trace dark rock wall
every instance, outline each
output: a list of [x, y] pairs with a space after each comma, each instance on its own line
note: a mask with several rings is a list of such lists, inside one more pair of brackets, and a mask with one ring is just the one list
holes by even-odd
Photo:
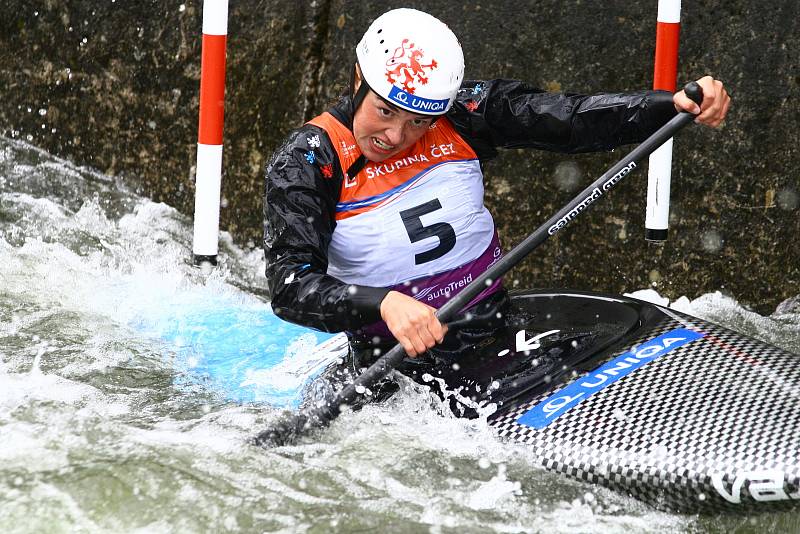
[[[652, 286], [665, 296], [694, 295], [722, 288], [761, 312], [771, 312], [780, 301], [800, 293], [800, 107], [800, 5], [794, 0], [771, 0], [760, 4], [741, 0], [683, 2], [679, 79], [681, 83], [708, 73], [724, 79], [735, 102], [723, 129], [689, 128], [676, 139], [670, 238], [662, 247], [644, 242], [646, 179], [644, 169], [540, 249], [507, 278], [510, 287], [563, 286], [617, 292]], [[372, 19], [391, 7], [423, 8], [447, 22], [462, 39], [469, 78], [516, 77], [553, 91], [589, 92], [648, 88], [652, 80], [657, 0], [587, 2], [580, 0], [493, 2], [425, 2], [240, 0], [230, 3], [222, 226], [243, 244], [260, 242], [262, 166], [285, 132], [324, 109], [347, 85], [354, 46]], [[28, 139], [54, 153], [124, 178], [132, 188], [191, 214], [199, 84], [201, 4], [197, 2], [136, 1], [0, 0], [0, 134]], [[487, 200], [507, 247], [516, 244], [625, 152], [569, 156], [521, 151], [508, 151], [487, 167]]]

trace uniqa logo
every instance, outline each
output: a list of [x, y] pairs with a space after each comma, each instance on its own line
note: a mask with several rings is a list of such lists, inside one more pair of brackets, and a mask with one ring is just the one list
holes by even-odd
[[416, 110], [427, 112], [444, 112], [449, 101], [447, 98], [439, 100], [429, 99], [412, 95], [404, 91], [396, 86], [392, 86], [388, 95], [388, 99]]
[[689, 329], [675, 329], [638, 346], [610, 361], [584, 377], [570, 384], [558, 392], [542, 401], [520, 417], [517, 423], [536, 428], [544, 428], [559, 416], [587, 398], [648, 363], [681, 346], [706, 335]]
[[616, 376], [635, 365], [640, 364], [646, 360], [650, 360], [669, 350], [671, 346], [686, 341], [685, 337], [669, 337], [664, 339], [662, 343], [657, 343], [645, 345], [631, 351], [630, 356], [627, 356], [620, 360], [614, 360], [613, 365], [607, 368], [604, 366], [601, 371], [589, 375], [589, 380], [584, 380], [580, 385], [592, 389], [600, 387], [611, 378]]

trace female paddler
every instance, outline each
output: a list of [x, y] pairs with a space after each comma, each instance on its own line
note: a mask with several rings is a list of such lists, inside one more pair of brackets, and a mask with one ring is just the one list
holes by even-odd
[[357, 45], [349, 93], [328, 110], [289, 134], [273, 155], [267, 167], [264, 212], [264, 246], [273, 310], [282, 319], [328, 332], [346, 331], [354, 347], [383, 347], [399, 341], [416, 363], [447, 353], [451, 357], [500, 324], [509, 302], [500, 280], [496, 280], [466, 307], [456, 329], [439, 323], [433, 312], [501, 257], [503, 250], [491, 215], [484, 206], [483, 164], [497, 155], [499, 148], [531, 148], [569, 153], [606, 150], [644, 140], [681, 110], [698, 114], [696, 121], [716, 128], [724, 119], [730, 102], [722, 83], [708, 76], [698, 80], [705, 94], [700, 107], [682, 92], [644, 91], [587, 95], [547, 93], [515, 79], [464, 80], [464, 58], [458, 39], [444, 23], [423, 11], [397, 8], [376, 18]]

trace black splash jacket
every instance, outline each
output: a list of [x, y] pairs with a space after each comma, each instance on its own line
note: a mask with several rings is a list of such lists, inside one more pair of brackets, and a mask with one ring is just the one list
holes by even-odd
[[[266, 271], [274, 312], [285, 320], [328, 332], [351, 331], [380, 320], [380, 304], [389, 289], [347, 284], [327, 274], [329, 244], [336, 224], [334, 215], [346, 169], [342, 169], [335, 149], [325, 131], [310, 123], [292, 131], [267, 164], [264, 206], [264, 247], [267, 265]], [[466, 81], [447, 117], [483, 163], [496, 156], [498, 148], [532, 148], [567, 153], [608, 150], [626, 144], [641, 142], [676, 114], [670, 93], [662, 91], [585, 95], [547, 93], [514, 80]], [[328, 111], [349, 128], [352, 123], [352, 105], [347, 97]]]

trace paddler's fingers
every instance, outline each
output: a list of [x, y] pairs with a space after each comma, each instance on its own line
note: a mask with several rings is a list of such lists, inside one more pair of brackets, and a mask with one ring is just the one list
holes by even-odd
[[399, 292], [390, 291], [384, 298], [381, 304], [381, 315], [387, 326], [393, 335], [403, 346], [409, 356], [414, 357], [425, 352], [443, 338], [445, 330], [435, 315], [435, 309]]
[[425, 345], [427, 349], [431, 348], [442, 341], [443, 337], [443, 333], [442, 326], [434, 316], [428, 320], [426, 324], [421, 327], [418, 331], [421, 339]]
[[423, 347], [425, 346], [414, 342], [410, 337], [395, 334], [395, 337], [400, 344], [402, 345], [406, 353], [409, 357], [414, 358], [423, 352], [424, 352], [424, 348], [420, 350], [418, 347]]
[[673, 104], [678, 112], [685, 111], [697, 115], [701, 112], [701, 107], [687, 96], [683, 90], [681, 90], [673, 95]]
[[702, 111], [700, 115], [696, 118], [696, 122], [713, 127], [720, 124], [724, 118], [730, 99], [721, 81], [715, 80], [708, 75], [697, 82], [703, 87], [704, 97], [701, 107]]
[[417, 334], [414, 339], [415, 344], [415, 348], [417, 352], [417, 356], [422, 354], [427, 351], [427, 349], [435, 345], [435, 341], [430, 333], [426, 328], [422, 328], [417, 331]]
[[428, 322], [422, 325], [415, 330], [411, 324], [409, 329], [403, 330], [403, 332], [408, 332], [408, 335], [401, 338], [397, 338], [401, 343], [409, 356], [413, 358], [422, 354], [439, 343], [441, 343], [446, 332], [446, 327], [442, 325], [434, 315]]
[[442, 328], [437, 318], [433, 314], [435, 310], [431, 309], [422, 311], [422, 315], [415, 317], [416, 320], [412, 320], [406, 332], [416, 354], [412, 354], [406, 351], [410, 356], [415, 357], [425, 352], [440, 342], [443, 337]]
[[724, 119], [728, 112], [729, 107], [731, 102], [730, 98], [727, 98], [724, 103], [722, 110], [721, 117], [709, 125], [715, 128], [720, 126], [724, 120]]
[[[441, 323], [434, 314], [430, 319], [427, 326], [428, 330], [435, 341], [436, 345], [442, 343], [444, 337], [447, 332], [448, 328], [446, 325]], [[432, 345], [427, 348], [430, 348], [434, 345]]]
[[700, 106], [686, 96], [685, 91], [679, 91], [673, 96], [673, 100], [676, 110], [681, 111], [686, 111], [697, 115], [695, 122], [712, 127], [718, 127], [724, 120], [730, 105], [730, 98], [722, 82], [709, 76], [706, 76], [696, 81], [703, 90], [703, 100]]

